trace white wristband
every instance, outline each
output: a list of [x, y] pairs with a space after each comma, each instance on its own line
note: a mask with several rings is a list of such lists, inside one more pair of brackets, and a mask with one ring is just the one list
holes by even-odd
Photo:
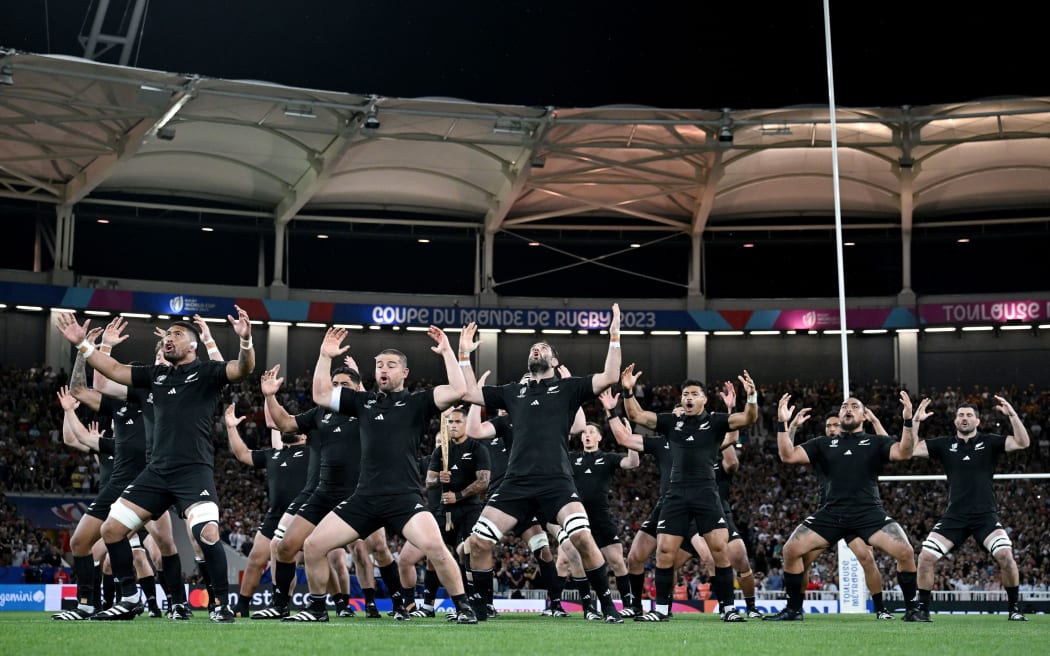
[[207, 349], [207, 353], [210, 355], [219, 354], [220, 352], [218, 348], [216, 347], [212, 347]]
[[758, 397], [757, 392], [751, 392], [747, 397], [747, 403], [750, 404], [757, 404], [757, 399]]
[[241, 339], [240, 342], [240, 348], [243, 350], [251, 350], [253, 347], [253, 342], [250, 336], [247, 340]]
[[471, 366], [471, 362], [468, 358], [467, 360], [459, 360], [458, 363], [460, 367], [466, 367]]
[[82, 342], [77, 345], [77, 348], [81, 355], [86, 359], [88, 358], [95, 352], [96, 348], [90, 341], [85, 338]]
[[621, 346], [619, 341], [610, 341], [610, 348], [620, 348]]

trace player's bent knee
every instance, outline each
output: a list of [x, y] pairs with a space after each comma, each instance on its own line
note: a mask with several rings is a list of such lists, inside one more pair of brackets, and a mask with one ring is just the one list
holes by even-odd
[[922, 543], [922, 550], [920, 554], [920, 559], [931, 561], [936, 561], [948, 554], [950, 548], [939, 540], [929, 535]]
[[497, 544], [504, 535], [492, 521], [484, 517], [480, 517], [472, 529], [472, 534], [481, 540], [493, 544]]
[[570, 539], [575, 535], [585, 531], [589, 532], [590, 528], [588, 516], [584, 513], [573, 513], [566, 516], [563, 525], [563, 530]]
[[111, 505], [109, 514], [109, 518], [118, 522], [131, 531], [135, 531], [143, 525], [143, 520], [128, 506], [118, 500]]
[[528, 542], [529, 550], [532, 552], [549, 546], [549, 541], [546, 534], [542, 532], [540, 532], [529, 538]]
[[1012, 542], [1007, 535], [1002, 534], [989, 538], [986, 542], [986, 547], [993, 556], [998, 557], [1008, 555], [1012, 550]]
[[203, 502], [194, 506], [187, 511], [187, 521], [196, 540], [204, 544], [213, 545], [219, 541], [218, 525], [219, 521], [219, 508], [214, 502]]

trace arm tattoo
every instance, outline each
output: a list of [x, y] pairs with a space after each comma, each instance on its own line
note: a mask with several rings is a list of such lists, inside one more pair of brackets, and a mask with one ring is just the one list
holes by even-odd
[[86, 375], [86, 362], [84, 356], [79, 353], [76, 357], [70, 381], [70, 389], [83, 388], [87, 388]]
[[477, 479], [459, 492], [461, 498], [465, 498], [472, 495], [477, 495], [488, 487], [490, 473], [487, 471], [479, 471], [477, 474]]

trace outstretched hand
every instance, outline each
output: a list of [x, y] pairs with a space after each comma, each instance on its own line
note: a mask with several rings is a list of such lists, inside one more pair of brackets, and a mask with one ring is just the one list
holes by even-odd
[[351, 347], [348, 345], [342, 347], [342, 342], [346, 337], [348, 330], [344, 328], [333, 327], [328, 329], [322, 343], [320, 350], [320, 355], [333, 359], [345, 353]]
[[60, 404], [64, 411], [74, 410], [79, 406], [79, 402], [69, 391], [68, 386], [63, 386], [58, 389], [57, 396]]
[[445, 332], [436, 326], [430, 325], [427, 332], [436, 345], [430, 348], [433, 352], [439, 355], [451, 350], [451, 347]]
[[236, 416], [235, 406], [231, 404], [226, 407], [224, 414], [224, 421], [227, 428], [234, 428], [244, 421], [246, 417], [243, 416], [239, 417]]
[[277, 364], [271, 369], [264, 371], [260, 378], [260, 387], [264, 396], [271, 396], [275, 395], [283, 383], [284, 379], [276, 377], [281, 365]]
[[1009, 418], [1017, 417], [1017, 414], [1012, 406], [1004, 397], [996, 395], [995, 398], [997, 402], [995, 409]]
[[621, 387], [625, 390], [633, 390], [638, 380], [642, 375], [642, 371], [634, 371], [635, 364], [630, 362], [621, 374]]
[[102, 333], [102, 344], [111, 347], [121, 343], [129, 338], [131, 335], [122, 334], [128, 323], [123, 317], [117, 316], [111, 320]]
[[725, 381], [724, 386], [724, 391], [720, 391], [719, 394], [726, 406], [728, 412], [730, 413], [734, 412], [736, 400], [736, 392], [734, 384], [730, 381]]
[[193, 322], [197, 327], [200, 334], [201, 341], [206, 343], [214, 341], [211, 335], [208, 323], [198, 314], [193, 314]]
[[478, 330], [476, 322], [471, 322], [463, 327], [459, 337], [458, 352], [463, 355], [468, 355], [476, 350], [481, 344], [481, 340], [475, 341], [475, 336]]
[[91, 319], [86, 319], [83, 325], [78, 323], [75, 314], [71, 313], [60, 313], [55, 315], [54, 325], [63, 335], [71, 343], [75, 345], [83, 342], [87, 335]]
[[243, 340], [248, 340], [251, 336], [251, 328], [250, 319], [246, 311], [235, 304], [235, 309], [237, 312], [237, 318], [227, 315], [228, 320], [237, 335]]
[[614, 410], [618, 405], [620, 398], [619, 394], [613, 394], [611, 388], [607, 388], [599, 394], [598, 398], [606, 410]]

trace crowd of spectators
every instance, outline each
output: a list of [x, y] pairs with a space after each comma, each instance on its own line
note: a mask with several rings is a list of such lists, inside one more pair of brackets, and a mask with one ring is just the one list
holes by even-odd
[[[760, 588], [773, 591], [782, 586], [780, 550], [793, 529], [816, 508], [817, 481], [810, 467], [785, 465], [777, 458], [774, 425], [777, 400], [787, 391], [796, 407], [811, 407], [813, 419], [803, 428], [801, 440], [821, 433], [824, 415], [837, 410], [843, 395], [837, 380], [805, 383], [795, 380], [760, 387], [760, 421], [741, 436], [740, 467], [731, 492], [739, 526], [747, 529], [746, 542]], [[40, 367], [27, 370], [0, 369], [0, 382], [6, 394], [0, 400], [0, 492], [90, 496], [98, 490], [98, 469], [93, 457], [65, 448], [60, 433], [62, 417], [54, 392], [69, 379], [66, 372]], [[1029, 386], [994, 390], [976, 386], [920, 390], [912, 396], [932, 398], [933, 417], [923, 424], [922, 437], [951, 434], [953, 407], [962, 400], [979, 406], [982, 416], [982, 431], [1001, 432], [1010, 426], [994, 409], [994, 394], [1006, 397], [1020, 413], [1033, 438], [1031, 448], [1000, 459], [999, 473], [1045, 473], [1050, 463], [1050, 437], [1045, 430], [1050, 412], [1050, 390]], [[1024, 589], [1045, 590], [1050, 580], [1050, 487], [1044, 478], [996, 481], [1002, 521], [1011, 535]], [[220, 407], [215, 414], [214, 432], [223, 539], [246, 554], [267, 506], [265, 474], [239, 463], [229, 451]], [[880, 487], [887, 512], [901, 523], [917, 548], [946, 504], [946, 484], [940, 481], [883, 482]], [[0, 566], [25, 566], [58, 561], [65, 534], [32, 526], [3, 498], [0, 516]], [[653, 460], [644, 455], [640, 468], [616, 474], [610, 501], [626, 549], [655, 500], [659, 480]], [[970, 540], [938, 565], [937, 590], [994, 590], [999, 586], [997, 566], [987, 553]], [[497, 548], [497, 580], [507, 594], [536, 587], [536, 567], [527, 545], [511, 534]], [[239, 429], [249, 447], [261, 448], [270, 444], [257, 377], [227, 389], [226, 398], [246, 420]], [[880, 418], [890, 436], [901, 434], [898, 386], [871, 381], [851, 390]], [[311, 408], [309, 371], [288, 377], [279, 395], [279, 402], [293, 415]], [[635, 389], [643, 406], [657, 412], [671, 411], [679, 397], [676, 385], [660, 384]], [[680, 593], [700, 597], [706, 594], [709, 573], [694, 560], [681, 569]], [[815, 562], [811, 580], [827, 589], [834, 585], [838, 563], [832, 549]], [[888, 465], [885, 474], [941, 474], [937, 465], [924, 459]], [[894, 561], [876, 554], [887, 588], [895, 581]], [[419, 455], [429, 454], [434, 449], [436, 419], [420, 445]], [[708, 394], [711, 410], [725, 410], [717, 394], [721, 382], [711, 381]], [[403, 540], [391, 535], [391, 551], [399, 552]], [[597, 406], [584, 407], [592, 419], [600, 416]], [[428, 381], [412, 381], [412, 390], [428, 387]], [[601, 448], [618, 449], [609, 435]], [[580, 449], [578, 439], [572, 439], [569, 449]]]

